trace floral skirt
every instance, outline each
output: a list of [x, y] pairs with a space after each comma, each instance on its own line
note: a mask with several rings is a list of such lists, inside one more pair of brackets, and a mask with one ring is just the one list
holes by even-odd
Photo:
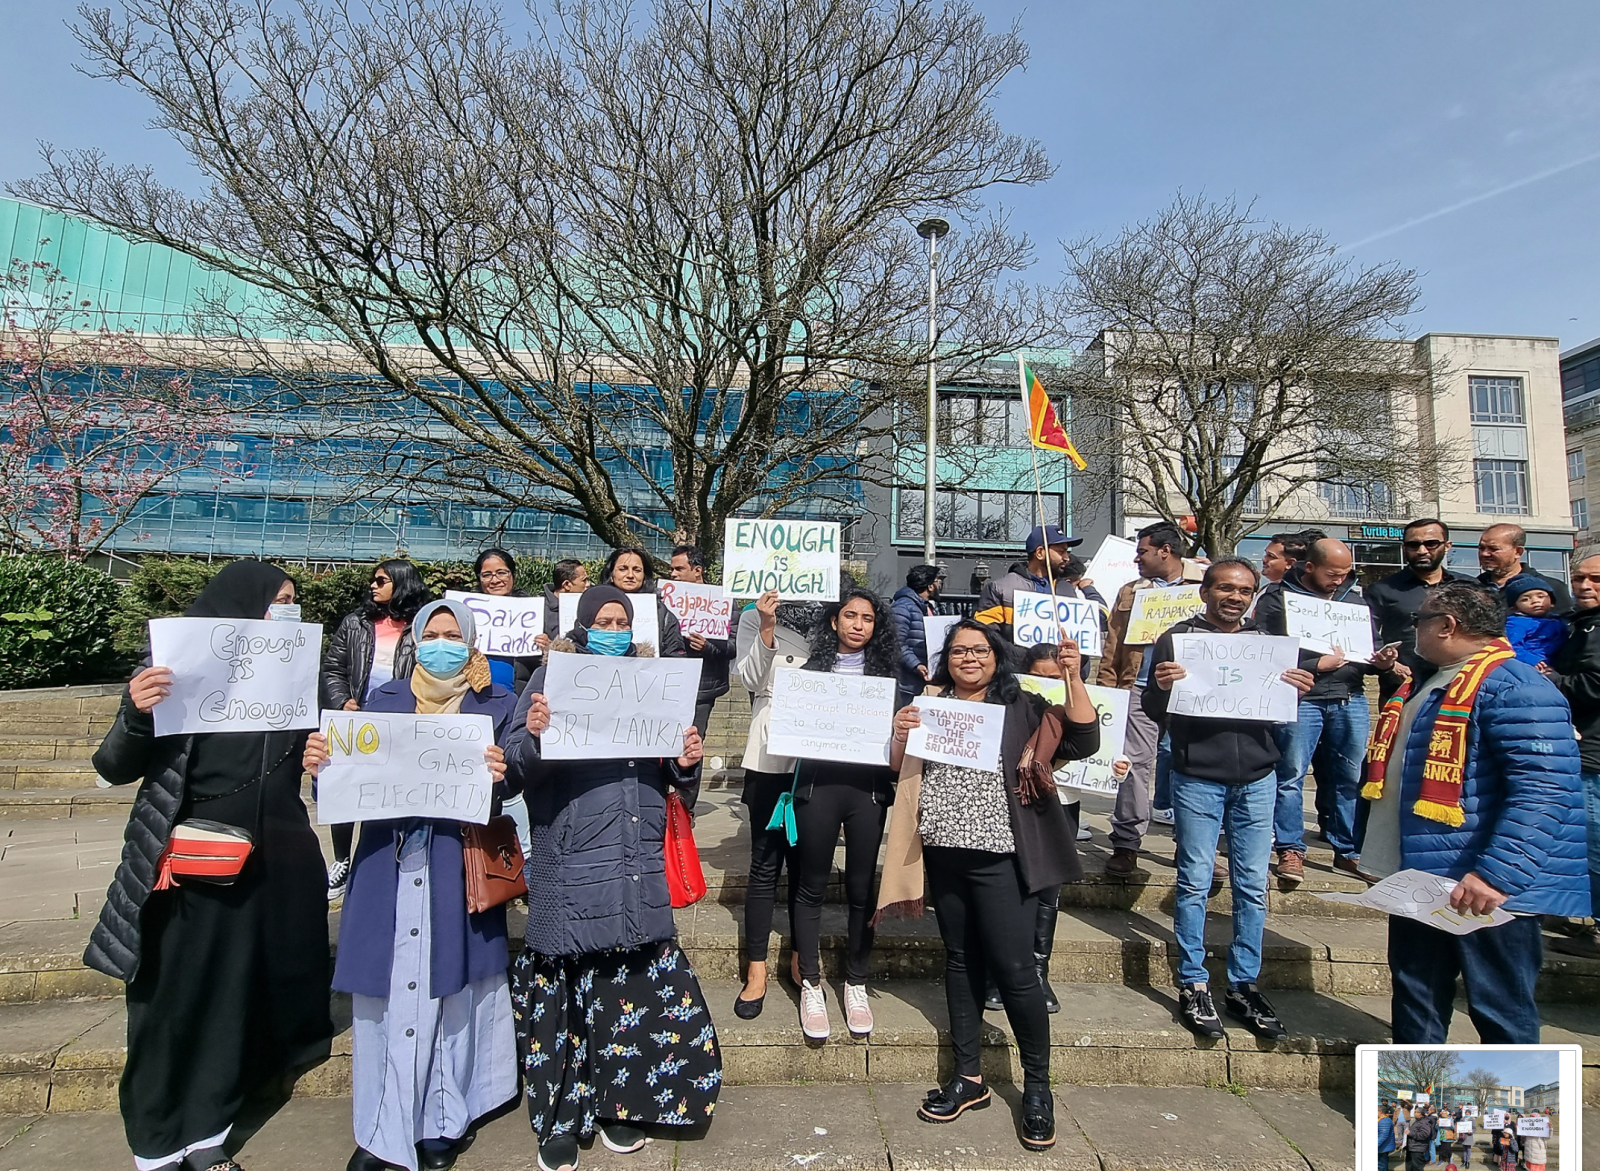
[[713, 1112], [723, 1076], [715, 1030], [693, 970], [674, 939], [634, 949], [554, 958], [524, 951], [513, 968], [512, 999], [531, 1125], [540, 1142], [564, 1134], [592, 1135], [599, 1121], [685, 1125], [706, 1122]]

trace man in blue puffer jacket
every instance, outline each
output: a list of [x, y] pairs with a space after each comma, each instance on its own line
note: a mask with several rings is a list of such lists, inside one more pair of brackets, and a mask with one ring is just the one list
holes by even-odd
[[1538, 1044], [1541, 1030], [1534, 990], [1542, 959], [1541, 915], [1586, 917], [1590, 910], [1586, 855], [1586, 830], [1577, 745], [1566, 699], [1536, 669], [1514, 659], [1504, 638], [1506, 609], [1499, 594], [1474, 583], [1447, 582], [1430, 590], [1415, 619], [1418, 655], [1439, 669], [1431, 678], [1416, 682], [1402, 708], [1386, 708], [1369, 757], [1383, 763], [1383, 774], [1364, 785], [1362, 866], [1379, 878], [1409, 868], [1458, 879], [1450, 904], [1461, 914], [1485, 914], [1499, 907], [1517, 918], [1460, 937], [1396, 915], [1389, 920], [1393, 1042], [1410, 1045], [1445, 1044], [1458, 975], [1464, 978], [1469, 1012], [1483, 1044]]

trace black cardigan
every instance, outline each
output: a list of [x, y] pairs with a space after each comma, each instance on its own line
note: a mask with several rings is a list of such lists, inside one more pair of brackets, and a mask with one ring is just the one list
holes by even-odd
[[[1025, 691], [1006, 706], [1000, 757], [1017, 858], [1026, 889], [1031, 894], [1082, 877], [1074, 830], [1054, 793], [1024, 806], [1017, 794], [1017, 764], [1050, 705], [1041, 697]], [[1080, 724], [1067, 719], [1062, 711], [1063, 734], [1055, 755], [1056, 761], [1084, 759], [1099, 750], [1100, 728], [1098, 720]]]

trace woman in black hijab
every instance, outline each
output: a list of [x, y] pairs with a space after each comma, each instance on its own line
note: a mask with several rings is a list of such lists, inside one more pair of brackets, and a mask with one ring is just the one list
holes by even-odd
[[[112, 728], [92, 759], [99, 775], [114, 784], [142, 783], [131, 814], [121, 861], [84, 958], [90, 967], [127, 982], [128, 1055], [119, 1090], [126, 1135], [139, 1171], [236, 1171], [229, 1133], [247, 1097], [328, 1056], [333, 1029], [329, 1013], [329, 953], [321, 851], [299, 794], [304, 731], [155, 735], [152, 711], [171, 691], [174, 673], [156, 664], [134, 675]], [[160, 861], [176, 824], [192, 818], [243, 828], [253, 837], [252, 850], [232, 886], [187, 880], [156, 890]], [[199, 618], [265, 619], [272, 607], [294, 602], [295, 584], [282, 570], [256, 561], [239, 561], [221, 570], [184, 615]]]

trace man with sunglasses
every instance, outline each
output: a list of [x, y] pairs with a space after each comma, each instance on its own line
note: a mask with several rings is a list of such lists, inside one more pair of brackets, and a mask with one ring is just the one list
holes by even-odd
[[1380, 677], [1380, 702], [1385, 701], [1397, 691], [1405, 678], [1425, 678], [1435, 669], [1418, 655], [1412, 619], [1423, 605], [1429, 590], [1446, 581], [1470, 582], [1474, 579], [1444, 569], [1452, 546], [1448, 526], [1436, 517], [1412, 520], [1403, 530], [1402, 547], [1405, 568], [1373, 584], [1366, 591], [1367, 601], [1377, 620], [1380, 645], [1398, 643], [1398, 665]]

